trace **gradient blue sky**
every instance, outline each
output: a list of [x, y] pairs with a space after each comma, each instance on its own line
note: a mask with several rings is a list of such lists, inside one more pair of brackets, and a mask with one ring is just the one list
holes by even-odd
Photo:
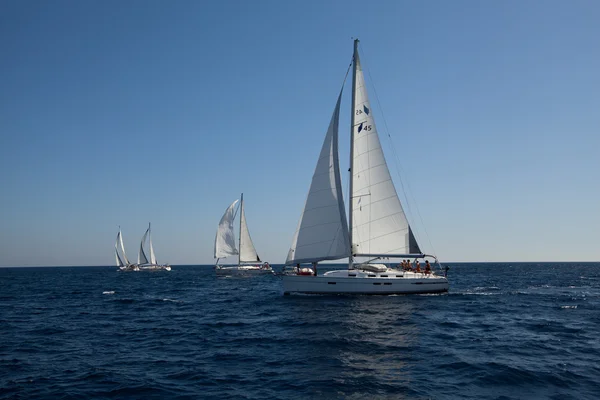
[[[361, 38], [363, 62], [381, 103], [381, 108], [372, 88], [370, 95], [382, 141], [402, 200], [400, 178], [409, 185], [410, 217], [424, 251], [437, 253], [443, 261], [511, 261], [600, 260], [600, 50], [600, 2], [594, 1], [266, 1], [19, 1], [0, 1], [0, 265], [113, 265], [113, 245], [120, 224], [131, 259], [150, 220], [158, 260], [175, 264], [212, 263], [214, 232], [224, 209], [244, 191], [250, 233], [262, 258], [275, 263], [285, 259], [309, 186], [315, 163], [352, 50], [352, 36]], [[344, 172], [348, 165], [348, 96], [342, 106], [341, 162]], [[397, 166], [386, 135], [386, 124], [400, 158]]]

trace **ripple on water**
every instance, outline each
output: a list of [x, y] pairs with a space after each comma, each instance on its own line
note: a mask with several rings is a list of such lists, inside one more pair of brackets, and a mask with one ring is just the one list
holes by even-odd
[[600, 265], [550, 264], [476, 264], [451, 266], [451, 292], [441, 296], [281, 296], [281, 280], [274, 276], [239, 279], [216, 279], [211, 267], [176, 267], [168, 274], [120, 273], [104, 268], [0, 270], [3, 289], [0, 295], [0, 399], [39, 398], [300, 399], [312, 398], [335, 399], [435, 399], [600, 398], [597, 382], [600, 345], [596, 334], [600, 329], [600, 287]]

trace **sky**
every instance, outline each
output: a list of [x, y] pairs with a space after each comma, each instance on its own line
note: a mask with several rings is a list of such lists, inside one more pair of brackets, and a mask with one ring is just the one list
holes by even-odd
[[[300, 216], [318, 156], [352, 52], [352, 38], [360, 38], [360, 50], [377, 126], [397, 190], [423, 251], [436, 254], [442, 261], [600, 261], [600, 51], [600, 2], [592, 0], [424, 1], [281, 1], [275, 0], [173, 1], [137, 0], [75, 1], [8, 0], [0, 2], [0, 266], [113, 265], [115, 236], [121, 226], [129, 258], [134, 259], [148, 222], [152, 222], [153, 243], [158, 261], [174, 264], [211, 264], [216, 227], [225, 209], [243, 192], [248, 226], [261, 259], [277, 264], [284, 261]], [[349, 110], [348, 85], [342, 105], [340, 128], [340, 170], [348, 170]]]

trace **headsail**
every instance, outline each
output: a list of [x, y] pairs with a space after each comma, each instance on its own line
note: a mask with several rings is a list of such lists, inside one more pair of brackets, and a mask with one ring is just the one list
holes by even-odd
[[340, 102], [342, 93], [340, 92], [323, 144], [315, 170], [307, 198], [287, 257], [286, 264], [339, 259], [349, 256], [348, 227], [343, 199], [338, 156], [338, 133]]
[[260, 262], [260, 259], [253, 244], [252, 240], [250, 236], [247, 224], [244, 209], [243, 194], [240, 205], [240, 250], [239, 252], [240, 256], [239, 263], [248, 262]]
[[381, 146], [368, 97], [364, 78], [358, 53], [356, 50], [354, 55], [355, 69], [355, 96], [353, 136], [352, 184], [351, 203], [352, 211], [352, 252], [357, 255], [388, 254], [410, 254], [421, 253], [418, 245], [413, 235], [394, 186]]
[[233, 221], [235, 216], [234, 211], [239, 200], [235, 200], [226, 210], [219, 223], [215, 239], [214, 254], [214, 258], [223, 258], [238, 254], [235, 243], [235, 238], [233, 226]]
[[116, 258], [117, 266], [121, 267], [122, 266], [131, 264], [130, 263], [125, 252], [121, 230], [119, 227], [119, 230], [116, 241], [115, 246]]
[[117, 267], [121, 267], [125, 265], [119, 254], [119, 242], [121, 242], [122, 244], [121, 233], [120, 228], [119, 230], [115, 244], [115, 248], [116, 260]]
[[142, 238], [140, 245], [137, 262], [141, 265], [141, 264], [145, 264], [149, 263], [149, 261], [146, 255], [144, 248], [144, 244], [149, 233], [150, 229], [150, 226], [146, 231]]

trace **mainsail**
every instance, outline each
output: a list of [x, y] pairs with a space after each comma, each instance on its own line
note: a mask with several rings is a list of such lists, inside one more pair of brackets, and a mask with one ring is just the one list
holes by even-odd
[[349, 256], [349, 247], [348, 228], [343, 199], [338, 156], [338, 130], [340, 105], [342, 93], [340, 92], [323, 144], [305, 203], [292, 244], [287, 257], [286, 264], [339, 259]]
[[150, 260], [149, 260], [151, 265], [157, 265], [157, 263], [153, 247], [151, 235], [150, 224], [149, 222], [148, 235], [149, 248], [150, 256]]
[[354, 55], [355, 71], [354, 96], [353, 155], [351, 170], [352, 187], [351, 200], [353, 254], [358, 255], [413, 254], [421, 252], [412, 232], [400, 202], [388, 169], [381, 146], [367, 94], [365, 82], [357, 50]]
[[234, 209], [239, 200], [235, 200], [226, 210], [219, 223], [215, 239], [214, 254], [214, 258], [223, 258], [238, 254], [235, 243], [235, 238], [233, 226], [233, 221], [235, 216]]
[[253, 244], [252, 240], [250, 236], [246, 220], [244, 209], [243, 194], [242, 194], [240, 206], [240, 248], [239, 255], [240, 253], [239, 261], [240, 263], [249, 262], [260, 262], [260, 259]]

